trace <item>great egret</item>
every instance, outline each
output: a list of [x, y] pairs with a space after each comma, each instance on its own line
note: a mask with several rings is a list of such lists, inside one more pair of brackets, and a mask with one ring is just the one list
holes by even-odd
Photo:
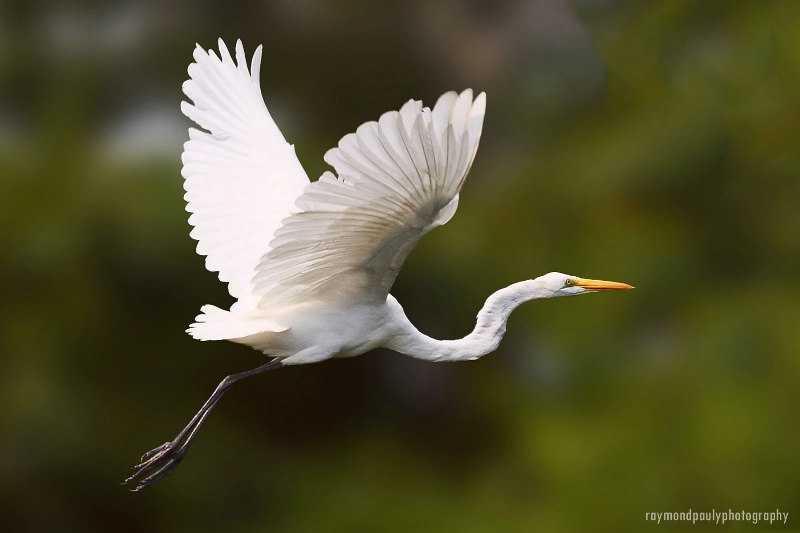
[[475, 329], [463, 339], [439, 341], [420, 333], [407, 318], [399, 302], [388, 292], [407, 256], [423, 235], [448, 221], [456, 210], [460, 191], [478, 148], [485, 108], [485, 93], [474, 98], [471, 90], [443, 94], [431, 110], [414, 100], [345, 136], [324, 158], [338, 173], [325, 172], [317, 182], [311, 182], [265, 106], [259, 84], [261, 47], [256, 48], [249, 71], [241, 41], [236, 41], [236, 62], [220, 39], [220, 55], [197, 46], [182, 90], [193, 103], [182, 102], [182, 112], [206, 131], [191, 128], [182, 157], [191, 236], [198, 241], [197, 252], [205, 256], [207, 269], [218, 273], [236, 301], [228, 311], [206, 304], [187, 332], [197, 340], [227, 340], [248, 345], [272, 357], [264, 366], [226, 377], [178, 437], [146, 453], [127, 482], [136, 481], [135, 491], [152, 484], [173, 472], [217, 401], [237, 380], [282, 366], [312, 363], [336, 357], [355, 356], [381, 346], [428, 361], [474, 360], [497, 349], [510, 313], [522, 303], [533, 299], [576, 295], [595, 291], [633, 288], [628, 284], [587, 279], [555, 272], [511, 285], [492, 294], [478, 314]]

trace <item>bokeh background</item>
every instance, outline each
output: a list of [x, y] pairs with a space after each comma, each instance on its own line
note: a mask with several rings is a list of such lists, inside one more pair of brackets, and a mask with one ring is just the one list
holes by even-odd
[[[0, 6], [0, 515], [4, 531], [67, 532], [283, 531], [287, 532], [530, 531], [562, 532], [693, 529], [690, 524], [651, 524], [644, 513], [672, 511], [789, 511], [787, 526], [738, 523], [732, 529], [797, 529], [800, 518], [800, 1], [420, 0], [392, 3], [361, 0], [199, 1], [70, 1], [4, 0]], [[138, 494], [118, 485], [142, 453], [175, 435], [225, 375], [261, 365], [263, 355], [232, 343], [198, 343], [182, 333], [203, 303], [230, 304], [225, 288], [203, 266], [188, 235], [179, 158], [189, 121], [179, 113], [180, 89], [195, 43], [216, 48], [216, 38], [243, 39], [248, 55], [263, 42], [262, 86], [267, 103], [312, 179], [326, 170], [321, 155], [345, 133], [414, 97], [432, 104], [441, 92], [468, 87], [488, 92], [488, 112], [480, 150], [453, 221], [425, 238], [407, 263], [393, 291], [420, 330], [442, 339], [469, 333], [485, 296], [504, 285], [554, 270], [637, 285], [637, 291], [530, 303], [515, 312], [499, 351], [473, 363], [431, 364], [384, 352], [270, 373], [242, 382], [222, 400], [177, 474]]]

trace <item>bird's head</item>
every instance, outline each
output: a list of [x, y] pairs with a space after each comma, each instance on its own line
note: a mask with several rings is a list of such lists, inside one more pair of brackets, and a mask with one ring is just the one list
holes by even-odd
[[536, 279], [539, 290], [551, 297], [569, 296], [593, 292], [611, 290], [627, 290], [635, 288], [625, 283], [607, 281], [581, 278], [576, 276], [556, 272], [552, 272]]

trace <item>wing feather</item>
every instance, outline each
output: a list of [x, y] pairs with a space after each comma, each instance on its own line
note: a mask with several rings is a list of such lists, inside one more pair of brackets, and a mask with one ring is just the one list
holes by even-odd
[[386, 113], [376, 122], [369, 122], [342, 138], [337, 147], [327, 152], [324, 160], [334, 167], [337, 175], [327, 172], [316, 182], [309, 184], [297, 201], [297, 212], [285, 219], [258, 266], [253, 281], [260, 308], [265, 309], [311, 300], [381, 301], [385, 299], [405, 259], [422, 236], [433, 228], [448, 221], [457, 207], [458, 195], [477, 150], [485, 111], [485, 94], [473, 99], [472, 92], [467, 90], [459, 94], [452, 92], [440, 97], [433, 109], [423, 108], [420, 102], [410, 101], [398, 111]]
[[219, 273], [220, 280], [227, 282], [230, 294], [237, 298], [239, 307], [256, 309], [257, 300], [253, 296], [253, 278], [261, 257], [269, 250], [269, 243], [284, 218], [295, 210], [295, 201], [309, 183], [291, 145], [287, 143], [264, 104], [259, 83], [261, 45], [255, 50], [249, 69], [241, 41], [236, 42], [235, 59], [220, 39], [219, 56], [212, 50], [207, 51], [198, 46], [193, 53], [194, 61], [188, 68], [190, 79], [183, 84], [183, 91], [192, 103], [182, 102], [181, 111], [206, 131], [190, 128], [182, 157], [189, 222], [193, 227], [190, 235], [198, 241], [197, 252], [206, 257], [206, 268]]

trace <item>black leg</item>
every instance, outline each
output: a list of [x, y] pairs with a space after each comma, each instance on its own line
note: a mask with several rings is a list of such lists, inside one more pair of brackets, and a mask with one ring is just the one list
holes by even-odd
[[280, 360], [274, 358], [272, 361], [249, 371], [239, 373], [228, 376], [222, 380], [213, 393], [184, 429], [172, 440], [147, 452], [143, 455], [139, 464], [134, 467], [135, 473], [125, 480], [124, 484], [134, 481], [138, 484], [131, 490], [136, 491], [151, 485], [172, 473], [179, 465], [198, 431], [215, 405], [228, 389], [232, 387], [234, 383], [243, 378], [247, 377], [283, 366]]

